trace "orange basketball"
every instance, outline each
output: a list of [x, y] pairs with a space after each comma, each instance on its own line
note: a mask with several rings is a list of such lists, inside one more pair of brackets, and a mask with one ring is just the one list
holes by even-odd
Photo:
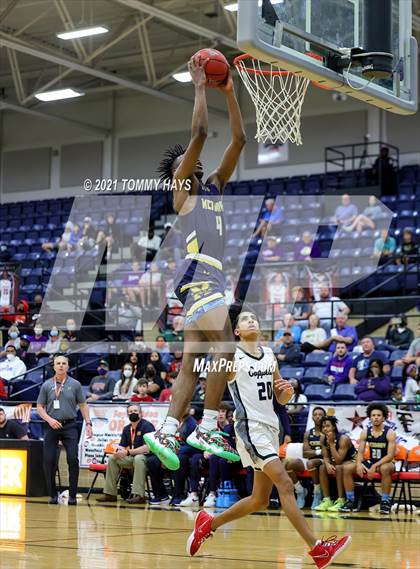
[[220, 51], [210, 48], [206, 48], [200, 50], [194, 54], [193, 58], [200, 64], [205, 60], [208, 59], [208, 60], [204, 67], [207, 80], [207, 85], [210, 87], [214, 87], [224, 83], [228, 77], [229, 69], [229, 64], [224, 55]]

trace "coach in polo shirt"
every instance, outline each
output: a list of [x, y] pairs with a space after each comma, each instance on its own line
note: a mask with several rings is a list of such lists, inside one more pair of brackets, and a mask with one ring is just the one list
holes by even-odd
[[54, 377], [44, 382], [41, 388], [37, 403], [37, 412], [46, 423], [44, 438], [44, 465], [50, 504], [58, 504], [57, 490], [55, 482], [58, 443], [60, 439], [66, 450], [69, 470], [69, 505], [77, 505], [76, 497], [79, 472], [78, 449], [78, 430], [76, 420], [78, 406], [85, 420], [87, 438], [92, 438], [92, 425], [90, 421], [88, 408], [82, 390], [81, 384], [76, 380], [68, 376], [69, 361], [66, 355], [55, 355], [54, 360]]

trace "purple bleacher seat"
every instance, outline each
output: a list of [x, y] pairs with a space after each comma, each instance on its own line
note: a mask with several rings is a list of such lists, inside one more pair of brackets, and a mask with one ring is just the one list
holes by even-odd
[[305, 359], [305, 366], [326, 366], [329, 362], [332, 356], [329, 352], [324, 353], [312, 352], [307, 355]]
[[358, 399], [355, 394], [355, 386], [351, 384], [340, 384], [336, 386], [336, 387], [332, 396], [333, 401], [350, 401]]
[[321, 366], [316, 366], [318, 367], [309, 367], [305, 369], [305, 372], [303, 377], [302, 380], [304, 383], [318, 383], [323, 381], [325, 369], [325, 366], [319, 367]]
[[309, 401], [315, 401], [319, 400], [324, 401], [331, 400], [333, 389], [329, 386], [321, 384], [317, 384], [313, 385], [307, 385], [304, 392]]

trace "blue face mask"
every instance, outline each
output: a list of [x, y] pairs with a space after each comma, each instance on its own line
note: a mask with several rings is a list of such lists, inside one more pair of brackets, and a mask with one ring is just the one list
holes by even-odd
[[104, 368], [98, 368], [98, 370], [97, 370], [99, 375], [106, 375], [108, 372], [108, 370]]
[[9, 336], [11, 339], [15, 339], [17, 338], [19, 334], [16, 332], [11, 332], [10, 331]]
[[54, 330], [53, 329], [50, 333], [50, 336], [55, 337], [59, 336], [58, 335], [58, 331]]

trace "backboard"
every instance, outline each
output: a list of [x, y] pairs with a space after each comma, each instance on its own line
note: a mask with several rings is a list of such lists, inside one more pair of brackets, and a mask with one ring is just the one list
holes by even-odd
[[[400, 114], [411, 114], [417, 111], [418, 51], [416, 39], [411, 35], [412, 25], [412, 0], [238, 0], [237, 46], [243, 51], [264, 62], [280, 64], [283, 69], [305, 76], [320, 85], [343, 93], [389, 111]], [[389, 67], [389, 73], [370, 73], [372, 61], [365, 58], [374, 51]], [[388, 42], [387, 49], [381, 47]]]

